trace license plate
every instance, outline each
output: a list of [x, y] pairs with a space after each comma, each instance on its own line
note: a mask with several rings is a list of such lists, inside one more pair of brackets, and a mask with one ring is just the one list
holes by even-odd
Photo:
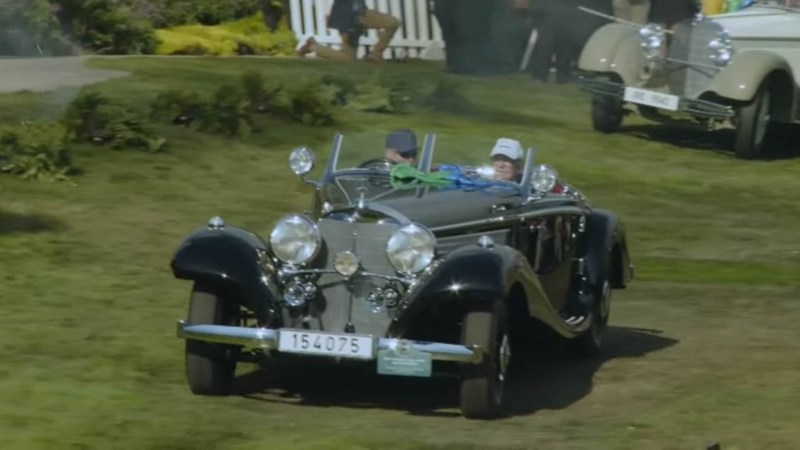
[[288, 330], [279, 330], [278, 351], [283, 352], [360, 359], [372, 359], [374, 355], [374, 342], [371, 337], [346, 334], [337, 334]]
[[674, 95], [665, 94], [658, 92], [630, 87], [625, 87], [624, 100], [630, 102], [667, 110], [677, 111], [679, 106], [679, 97]]

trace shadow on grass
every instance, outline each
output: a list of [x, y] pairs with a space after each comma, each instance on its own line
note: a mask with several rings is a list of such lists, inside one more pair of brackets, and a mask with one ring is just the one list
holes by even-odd
[[60, 230], [64, 228], [64, 224], [57, 219], [49, 216], [37, 214], [27, 215], [14, 213], [0, 210], [0, 236], [17, 233], [35, 233]]
[[[447, 376], [424, 379], [380, 376], [374, 373], [374, 366], [362, 367], [348, 367], [318, 363], [300, 362], [289, 363], [270, 363], [266, 368], [240, 376], [237, 380], [236, 393], [251, 399], [268, 402], [303, 405], [403, 410], [413, 415], [447, 417], [461, 417], [458, 408], [459, 383], [455, 377]], [[604, 355], [595, 359], [573, 360], [556, 351], [516, 354], [507, 385], [508, 412], [512, 415], [529, 415], [541, 410], [566, 408], [591, 393], [594, 375], [606, 361], [621, 358], [635, 358], [675, 345], [677, 340], [661, 336], [659, 331], [616, 327], [609, 327]]]
[[[621, 127], [620, 132], [646, 140], [655, 141], [689, 149], [709, 151], [734, 158], [733, 145], [734, 136], [732, 131], [728, 130], [715, 131], [711, 132], [656, 124], [649, 125], [629, 125]], [[800, 128], [793, 126], [781, 126], [775, 128], [768, 142], [768, 153], [760, 159], [764, 160], [782, 160], [800, 157]]]

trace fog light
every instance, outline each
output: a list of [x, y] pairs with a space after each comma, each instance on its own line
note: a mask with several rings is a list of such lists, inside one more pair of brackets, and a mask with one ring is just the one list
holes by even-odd
[[283, 297], [287, 304], [293, 307], [301, 306], [305, 303], [307, 298], [306, 291], [305, 287], [300, 283], [296, 281], [292, 281], [286, 285], [284, 292]]
[[398, 292], [396, 290], [389, 288], [383, 290], [383, 295], [385, 304], [387, 308], [393, 308], [398, 306], [399, 296]]
[[349, 251], [344, 251], [336, 254], [334, 265], [335, 270], [340, 274], [346, 277], [350, 276], [357, 272], [359, 267], [359, 261], [357, 256], [353, 253]]

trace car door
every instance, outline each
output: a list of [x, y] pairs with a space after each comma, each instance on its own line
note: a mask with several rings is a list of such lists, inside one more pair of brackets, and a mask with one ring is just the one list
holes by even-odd
[[528, 236], [528, 248], [527, 255], [532, 268], [537, 275], [554, 308], [559, 311], [564, 307], [567, 301], [571, 286], [575, 242], [572, 230], [577, 226], [579, 216], [567, 215], [553, 215], [551, 216], [537, 217], [530, 219], [526, 225]]

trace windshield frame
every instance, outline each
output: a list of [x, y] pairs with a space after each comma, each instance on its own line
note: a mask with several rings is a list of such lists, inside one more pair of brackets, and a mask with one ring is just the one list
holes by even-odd
[[[348, 202], [348, 206], [354, 205], [361, 199], [352, 197], [349, 192], [336, 180], [341, 176], [363, 176], [365, 183], [369, 183], [369, 177], [385, 177], [387, 183], [390, 183], [389, 172], [379, 168], [338, 168], [338, 163], [344, 137], [342, 133], [336, 133], [325, 170], [318, 184], [318, 193], [322, 198], [324, 189], [333, 184], [341, 192]], [[529, 148], [525, 159], [522, 179], [520, 183], [496, 180], [495, 181], [504, 185], [515, 188], [522, 198], [528, 198], [531, 194], [531, 180], [535, 148]], [[431, 173], [436, 137], [435, 133], [428, 133], [425, 137], [422, 151], [416, 169], [425, 174]], [[407, 190], [416, 190], [418, 197], [432, 187], [420, 185], [416, 187], [409, 186]], [[395, 188], [390, 188], [385, 192], [366, 200], [375, 201], [390, 193], [394, 193], [400, 190]], [[447, 164], [469, 171], [469, 166]]]

